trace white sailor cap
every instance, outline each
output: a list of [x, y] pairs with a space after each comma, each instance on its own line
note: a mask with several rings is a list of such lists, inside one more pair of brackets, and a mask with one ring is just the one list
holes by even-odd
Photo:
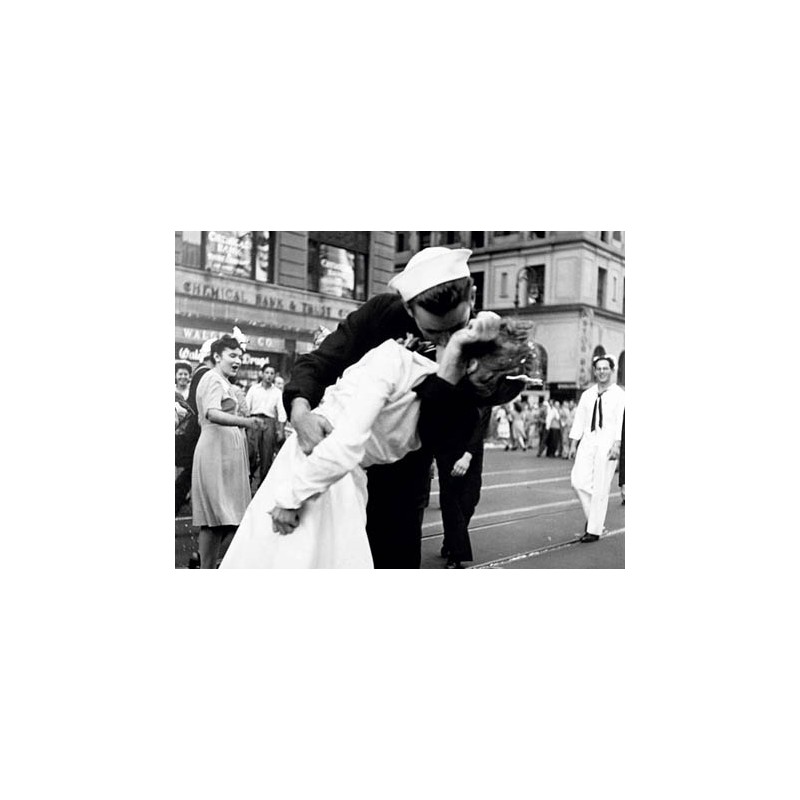
[[425, 290], [444, 283], [471, 276], [467, 261], [473, 252], [469, 249], [463, 248], [429, 247], [418, 252], [408, 262], [403, 271], [390, 280], [389, 286], [400, 294], [404, 301], [408, 302]]

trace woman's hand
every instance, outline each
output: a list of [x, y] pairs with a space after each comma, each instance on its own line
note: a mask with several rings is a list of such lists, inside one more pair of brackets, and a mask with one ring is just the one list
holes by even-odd
[[462, 360], [462, 347], [468, 343], [478, 341], [489, 341], [497, 337], [501, 320], [500, 316], [492, 312], [479, 312], [475, 318], [471, 320], [467, 327], [453, 333], [444, 348], [437, 348], [437, 361], [439, 365], [438, 375], [442, 379], [454, 385], [458, 383], [465, 373], [466, 365]]
[[453, 333], [448, 344], [460, 348], [464, 343], [479, 341], [489, 341], [495, 339], [498, 334], [501, 321], [501, 317], [496, 313], [488, 311], [481, 311], [472, 319], [466, 327]]
[[287, 509], [277, 506], [270, 512], [273, 520], [273, 527], [276, 532], [281, 535], [291, 534], [299, 524], [299, 509]]

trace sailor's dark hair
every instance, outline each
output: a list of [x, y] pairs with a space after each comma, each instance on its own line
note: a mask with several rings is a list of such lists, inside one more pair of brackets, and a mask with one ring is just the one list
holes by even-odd
[[616, 368], [614, 358], [608, 355], [604, 354], [596, 356], [592, 359], [592, 366], [595, 367], [599, 361], [604, 360], [608, 361], [609, 364], [612, 371]]
[[463, 302], [469, 300], [474, 280], [470, 277], [465, 277], [443, 283], [425, 290], [408, 301], [409, 306], [418, 305], [426, 311], [439, 316], [443, 316], [454, 309]]

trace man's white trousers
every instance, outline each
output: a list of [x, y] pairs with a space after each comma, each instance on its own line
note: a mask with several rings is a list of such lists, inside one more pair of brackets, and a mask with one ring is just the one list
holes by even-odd
[[587, 532], [599, 536], [602, 532], [607, 511], [610, 489], [617, 464], [617, 460], [609, 460], [608, 455], [613, 443], [601, 430], [585, 434], [578, 447], [571, 475], [571, 483], [582, 505], [587, 521]]

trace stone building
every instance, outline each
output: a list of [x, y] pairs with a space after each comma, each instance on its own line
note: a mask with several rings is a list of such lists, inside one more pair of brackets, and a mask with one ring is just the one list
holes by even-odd
[[312, 349], [314, 337], [321, 327], [333, 330], [346, 315], [368, 298], [385, 290], [394, 269], [394, 232], [225, 231], [175, 231], [175, 357], [196, 364], [202, 341], [230, 332], [235, 324], [250, 338], [240, 375], [241, 384], [257, 380], [260, 367], [266, 363], [273, 365], [278, 373], [289, 376], [296, 356]]
[[469, 264], [477, 289], [477, 307], [505, 315], [512, 314], [532, 322], [532, 338], [539, 350], [543, 393], [557, 399], [575, 399], [592, 380], [591, 358], [600, 353], [612, 354], [619, 362], [618, 381], [624, 385], [625, 232], [621, 231], [396, 231], [395, 270], [401, 269], [415, 252], [427, 246], [468, 247], [474, 251]]

